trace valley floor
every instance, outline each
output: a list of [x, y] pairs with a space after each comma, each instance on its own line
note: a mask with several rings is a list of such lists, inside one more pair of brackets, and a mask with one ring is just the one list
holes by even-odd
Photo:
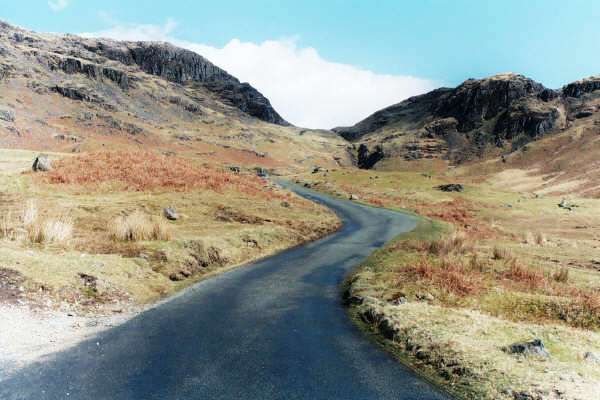
[[[202, 165], [198, 161], [148, 152], [115, 152], [71, 154], [50, 154], [54, 166], [50, 172], [31, 173], [31, 165], [37, 153], [23, 150], [0, 150], [0, 302], [2, 321], [0, 332], [0, 365], [5, 371], [22, 366], [42, 356], [68, 347], [104, 329], [129, 319], [139, 311], [205, 278], [307, 241], [314, 240], [338, 229], [340, 220], [327, 209], [255, 176], [253, 171], [234, 173], [216, 165]], [[178, 213], [176, 220], [169, 220], [162, 214], [168, 206]]]
[[[598, 249], [600, 234], [599, 200], [586, 198], [563, 198], [535, 192], [519, 192], [497, 187], [494, 182], [471, 179], [464, 171], [434, 172], [430, 170], [407, 172], [351, 170], [322, 171], [298, 176], [298, 181], [318, 190], [381, 207], [408, 210], [424, 217], [418, 228], [375, 253], [349, 278], [346, 294], [352, 313], [365, 328], [381, 335], [384, 345], [405, 361], [461, 398], [494, 399], [594, 399], [600, 388], [600, 264]], [[439, 185], [459, 183], [464, 185], [461, 192], [441, 191]], [[542, 346], [532, 344], [536, 338]]]

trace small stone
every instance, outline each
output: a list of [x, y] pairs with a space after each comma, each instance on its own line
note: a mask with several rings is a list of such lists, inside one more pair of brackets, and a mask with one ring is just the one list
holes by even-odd
[[175, 208], [169, 207], [165, 207], [163, 211], [164, 216], [169, 220], [170, 220], [174, 221], [179, 219], [179, 215], [176, 210]]

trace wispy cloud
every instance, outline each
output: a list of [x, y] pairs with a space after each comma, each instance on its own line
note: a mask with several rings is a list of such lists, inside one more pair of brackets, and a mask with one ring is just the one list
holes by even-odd
[[69, 0], [48, 0], [48, 5], [53, 11], [57, 12], [62, 10], [66, 8], [69, 4]]
[[200, 54], [241, 80], [249, 82], [271, 100], [274, 107], [289, 121], [300, 126], [316, 128], [330, 128], [336, 126], [352, 124], [381, 108], [400, 101], [408, 97], [426, 92], [438, 86], [435, 82], [413, 76], [380, 74], [352, 65], [332, 62], [322, 58], [314, 47], [299, 47], [296, 39], [267, 40], [261, 43], [247, 42], [234, 38], [222, 48], [178, 39], [172, 34], [177, 24], [170, 19], [163, 25], [133, 24], [115, 24], [107, 30], [82, 34], [89, 37], [106, 37], [121, 40], [167, 41]]

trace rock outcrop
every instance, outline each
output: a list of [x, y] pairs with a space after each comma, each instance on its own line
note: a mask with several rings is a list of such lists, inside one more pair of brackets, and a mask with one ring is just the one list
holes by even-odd
[[581, 99], [600, 88], [600, 77], [594, 77], [570, 84], [558, 91], [547, 88], [537, 82], [522, 75], [507, 73], [483, 79], [469, 79], [454, 89], [442, 88], [412, 98], [378, 111], [352, 127], [335, 128], [334, 131], [349, 141], [355, 142], [357, 165], [362, 168], [372, 168], [387, 158], [397, 158], [410, 161], [427, 158], [441, 158], [457, 163], [491, 154], [519, 149], [529, 142], [566, 127], [569, 120], [590, 117], [598, 108], [590, 107]]
[[563, 95], [569, 97], [578, 98], [588, 93], [590, 93], [600, 89], [600, 76], [596, 76], [584, 79], [569, 84], [563, 87], [562, 92]]
[[222, 69], [216, 66], [200, 55], [194, 52], [174, 46], [168, 43], [148, 42], [121, 42], [102, 40], [87, 40], [82, 43], [86, 50], [126, 65], [136, 65], [145, 72], [182, 85], [199, 84], [216, 94], [221, 100], [236, 107], [242, 111], [252, 116], [268, 122], [280, 125], [290, 125], [273, 108], [268, 99], [248, 83], [243, 83]]

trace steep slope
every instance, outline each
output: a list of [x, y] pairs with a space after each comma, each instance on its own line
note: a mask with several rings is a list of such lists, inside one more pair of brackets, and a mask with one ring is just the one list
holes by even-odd
[[140, 147], [155, 149], [164, 153], [203, 158], [210, 162], [279, 168], [312, 167], [315, 163], [333, 166], [349, 162], [345, 141], [329, 133], [292, 127], [274, 110], [268, 99], [249, 84], [243, 83], [196, 53], [166, 43], [126, 42], [34, 33], [0, 22], [0, 146], [75, 152], [107, 148]]
[[374, 164], [373, 154], [379, 154], [377, 161], [386, 158], [397, 158], [407, 160], [439, 158], [460, 162], [481, 157], [489, 153], [495, 154], [506, 150], [519, 148], [529, 142], [567, 125], [567, 115], [571, 107], [563, 95], [521, 75], [513, 74], [502, 74], [483, 79], [469, 79], [454, 89], [442, 88], [423, 95], [414, 97], [377, 112], [354, 126], [334, 129], [344, 138], [356, 142], [360, 167], [371, 168]]
[[443, 88], [407, 100], [379, 111], [352, 127], [335, 129], [339, 134], [353, 142], [358, 167], [394, 170], [403, 169], [444, 171], [449, 165], [462, 165], [453, 172], [463, 179], [486, 180], [501, 187], [544, 194], [576, 195], [600, 197], [600, 169], [597, 161], [600, 147], [600, 76], [591, 77], [568, 84], [559, 90], [551, 90], [528, 78], [513, 74], [503, 74], [480, 80], [468, 80], [454, 89]]

